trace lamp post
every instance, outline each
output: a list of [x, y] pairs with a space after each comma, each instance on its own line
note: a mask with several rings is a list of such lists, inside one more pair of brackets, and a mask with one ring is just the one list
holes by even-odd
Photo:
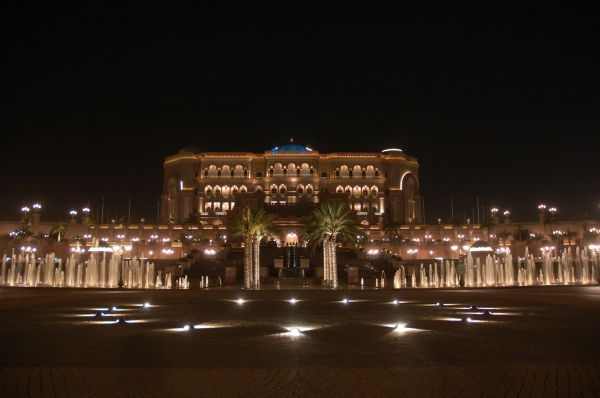
[[30, 223], [30, 208], [27, 206], [23, 206], [21, 209], [21, 211], [23, 215], [23, 223], [27, 225], [31, 224]]
[[76, 210], [70, 210], [69, 212], [70, 218], [71, 216], [70, 221], [72, 223], [76, 223], [76, 217], [78, 213]]
[[545, 232], [545, 228], [544, 226], [546, 221], [545, 219], [547, 206], [543, 203], [542, 203], [537, 206], [538, 211], [539, 223], [542, 234], [543, 236]]

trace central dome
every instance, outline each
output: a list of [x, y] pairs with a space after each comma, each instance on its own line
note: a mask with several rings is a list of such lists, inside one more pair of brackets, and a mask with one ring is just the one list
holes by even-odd
[[306, 146], [299, 144], [294, 143], [292, 138], [289, 143], [276, 147], [272, 148], [271, 151], [273, 154], [290, 153], [308, 153], [313, 151], [312, 149]]

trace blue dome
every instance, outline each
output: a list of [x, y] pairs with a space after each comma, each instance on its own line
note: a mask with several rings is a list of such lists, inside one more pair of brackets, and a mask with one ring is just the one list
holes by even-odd
[[272, 148], [271, 151], [273, 154], [284, 153], [291, 153], [289, 152], [298, 153], [306, 153], [314, 151], [310, 148], [303, 145], [297, 144], [292, 141], [294, 140], [290, 140], [290, 143], [285, 144], [277, 147]]

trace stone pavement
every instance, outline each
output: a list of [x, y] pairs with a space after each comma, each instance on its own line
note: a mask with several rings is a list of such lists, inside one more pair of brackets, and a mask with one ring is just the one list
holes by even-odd
[[[269, 289], [249, 292], [238, 287], [182, 290], [118, 290], [43, 288], [0, 288], [0, 397], [423, 397], [600, 397], [600, 286], [578, 286], [452, 289]], [[297, 336], [289, 331], [298, 328]]]

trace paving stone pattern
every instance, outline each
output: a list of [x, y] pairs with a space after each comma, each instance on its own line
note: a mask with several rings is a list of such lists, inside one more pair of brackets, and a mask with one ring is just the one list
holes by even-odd
[[[313, 288], [244, 290], [237, 286], [200, 290], [121, 290], [42, 288], [0, 288], [0, 397], [385, 397], [600, 397], [600, 285], [483, 289], [325, 289]], [[293, 326], [302, 331], [297, 337], [288, 333]], [[406, 329], [394, 329], [396, 324], [406, 324]], [[143, 308], [143, 302], [151, 302], [151, 308]], [[298, 300], [294, 305], [288, 301], [292, 296]]]

